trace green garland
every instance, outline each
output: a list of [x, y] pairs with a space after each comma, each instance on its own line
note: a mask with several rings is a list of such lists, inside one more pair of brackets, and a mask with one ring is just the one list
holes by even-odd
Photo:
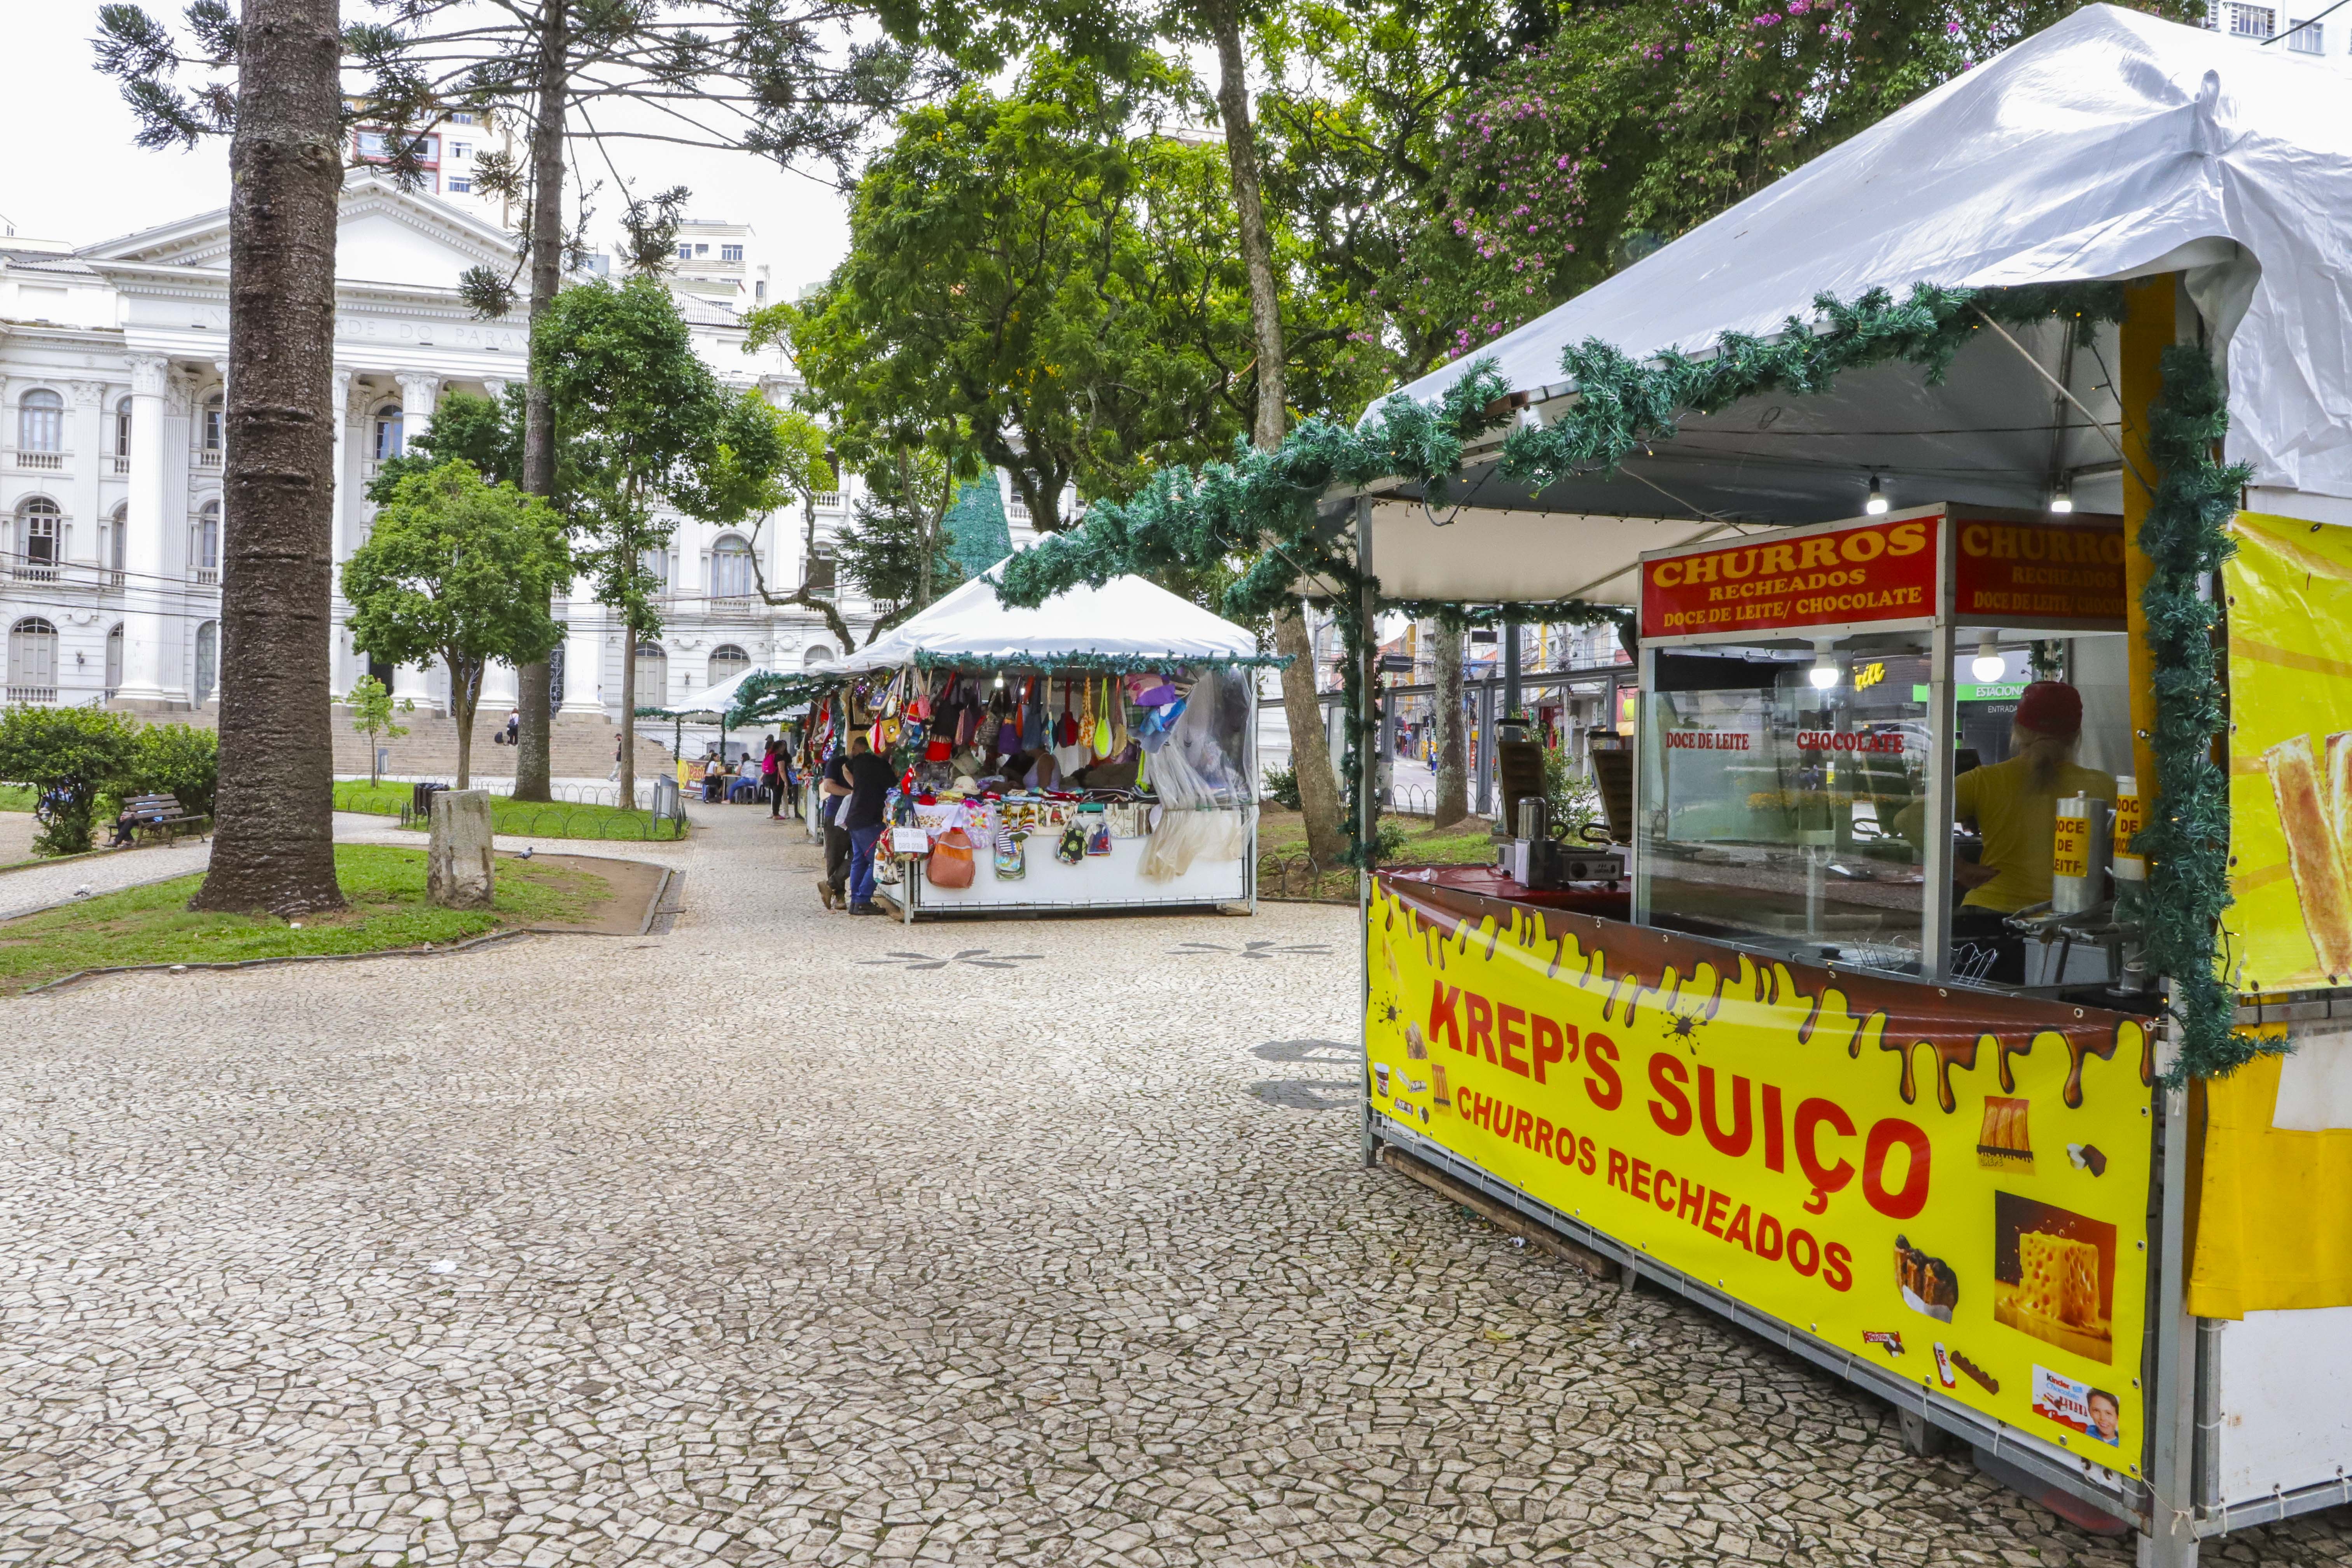
[[781, 718], [788, 709], [824, 695], [842, 685], [845, 678], [838, 671], [827, 669], [793, 673], [758, 672], [746, 677], [738, 688], [725, 721], [729, 728], [749, 727]]
[[[1301, 589], [1339, 605], [1348, 744], [1344, 762], [1351, 862], [1370, 863], [1359, 799], [1366, 771], [1358, 753], [1365, 737], [1360, 597], [1368, 584], [1380, 604], [1377, 577], [1367, 583], [1318, 518], [1318, 503], [1330, 489], [1394, 480], [1419, 483], [1430, 506], [1445, 505], [1467, 442], [1506, 418], [1507, 384], [1486, 359], [1472, 362], [1434, 408], [1393, 395], [1359, 426], [1309, 418], [1271, 451], [1238, 440], [1229, 461], [1160, 469], [1128, 502], [1096, 502], [1079, 527], [1041, 542], [1010, 560], [997, 589], [1003, 603], [1029, 608], [1081, 582], [1097, 587], [1119, 574], [1200, 570], [1240, 553], [1254, 559], [1224, 599], [1229, 617], [1253, 621], [1295, 601]], [[1500, 471], [1538, 488], [1571, 474], [1608, 471], [1637, 449], [1673, 437], [1684, 413], [1709, 413], [1765, 391], [1822, 392], [1843, 372], [1896, 361], [1918, 365], [1937, 384], [1960, 349], [1990, 321], [2016, 325], [2056, 316], [2074, 320], [2080, 341], [2089, 342], [2095, 323], [2122, 320], [2121, 285], [2073, 284], [1979, 290], [1917, 286], [1901, 302], [1881, 289], [1846, 304], [1825, 293], [1815, 299], [1819, 325], [1793, 316], [1775, 340], [1727, 333], [1706, 357], [1668, 353], [1644, 364], [1594, 339], [1565, 351], [1561, 360], [1578, 390], [1551, 424], [1512, 430], [1502, 446]], [[1618, 617], [1622, 608], [1570, 603], [1553, 606], [1504, 606], [1465, 614]], [[1428, 609], [1432, 601], [1395, 601], [1392, 606]]]
[[2147, 860], [2149, 883], [2144, 929], [2150, 970], [2173, 981], [2181, 1048], [2168, 1082], [2225, 1075], [2273, 1046], [2234, 1032], [2232, 992], [2219, 972], [2220, 918], [2228, 904], [2229, 779], [2213, 756], [2213, 741], [2226, 724], [2215, 647], [2219, 608], [2199, 582], [2211, 583], [2235, 545], [2225, 531], [2252, 472], [2246, 465], [2222, 466], [2215, 456], [2228, 424], [2226, 395], [2203, 350], [2177, 343], [2161, 355], [2162, 390], [2149, 410], [2148, 453], [2162, 472], [2138, 540], [2153, 568], [2141, 599], [2154, 677], [2157, 719], [2151, 743], [2158, 771], [2155, 804], [2133, 847]]

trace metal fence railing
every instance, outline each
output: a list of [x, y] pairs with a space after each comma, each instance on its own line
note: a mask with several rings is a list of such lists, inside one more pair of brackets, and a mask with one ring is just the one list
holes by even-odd
[[[648, 842], [675, 841], [686, 837], [688, 822], [678, 791], [660, 791], [656, 781], [639, 788], [640, 805], [635, 812], [620, 812], [614, 786], [559, 785], [551, 792], [562, 797], [548, 803], [520, 802], [495, 796], [492, 803], [493, 832], [510, 837]], [[446, 779], [384, 779], [382, 784], [412, 785], [396, 810], [402, 827], [425, 828], [431, 794], [451, 787]], [[390, 816], [380, 791], [362, 780], [349, 780], [335, 785], [335, 809]]]

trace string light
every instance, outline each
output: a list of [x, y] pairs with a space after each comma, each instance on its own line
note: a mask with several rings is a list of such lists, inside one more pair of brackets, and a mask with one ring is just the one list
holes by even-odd
[[1978, 651], [1971, 662], [1970, 670], [1976, 681], [1981, 684], [1998, 681], [2007, 671], [2006, 658], [1997, 651], [1992, 637], [1989, 636], [1980, 640]]
[[1864, 509], [1866, 515], [1878, 516], [1885, 514], [1889, 510], [1889, 503], [1882, 487], [1879, 476], [1873, 474]]
[[2071, 481], [2062, 476], [2053, 488], [2048, 502], [2048, 510], [2055, 515], [2070, 513], [2075, 509], [2071, 491]]
[[1826, 691], [1839, 684], [1840, 673], [1829, 641], [1822, 640], [1814, 642], [1815, 658], [1808, 678], [1811, 684], [1816, 689]]

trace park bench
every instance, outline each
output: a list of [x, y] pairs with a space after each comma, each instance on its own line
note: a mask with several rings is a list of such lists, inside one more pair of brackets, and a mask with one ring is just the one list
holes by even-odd
[[159, 835], [168, 842], [174, 841], [183, 831], [195, 830], [200, 833], [210, 819], [207, 816], [186, 811], [172, 794], [134, 796], [124, 807], [134, 841], [143, 837], [151, 841]]

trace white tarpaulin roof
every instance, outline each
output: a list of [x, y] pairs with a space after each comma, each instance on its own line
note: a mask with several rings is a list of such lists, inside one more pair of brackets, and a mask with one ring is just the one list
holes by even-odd
[[845, 672], [896, 668], [913, 663], [919, 653], [942, 659], [1036, 659], [1041, 665], [1072, 653], [1166, 658], [1172, 662], [1254, 657], [1259, 652], [1253, 634], [1137, 575], [1117, 577], [1098, 588], [1076, 585], [1034, 610], [1003, 606], [995, 595], [1002, 562], [841, 662]]
[[691, 716], [703, 713], [726, 714], [733, 705], [738, 689], [751, 675], [771, 673], [760, 670], [747, 670], [736, 676], [710, 686], [675, 703], [648, 707], [667, 716]]
[[[1595, 337], [1634, 355], [1708, 350], [1726, 331], [1773, 334], [1823, 290], [1848, 300], [1874, 287], [1994, 286], [2130, 278], [2181, 270], [2210, 330], [2228, 342], [2231, 458], [2254, 463], [2257, 484], [2352, 498], [2352, 92], [2326, 64], [2233, 44], [2210, 32], [2098, 5], [2081, 11], [1937, 89], [1603, 283], [1477, 351], [1538, 402], [1566, 395], [1561, 349]], [[1744, 435], [1750, 489], [1779, 468], [1787, 500], [1780, 521], [1822, 515], [1790, 469], [1810, 461], [1845, 463], [1867, 470], [1916, 471], [1909, 494], [1888, 485], [1895, 506], [1957, 497], [1970, 468], [2019, 470], [2052, 430], [2021, 431], [2018, 412], [2047, 398], [2016, 354], [1973, 342], [1946, 389], [1921, 389], [1917, 372], [1894, 366], [1845, 378], [1816, 417], [1828, 450], [1802, 447], [1803, 427], [1759, 426], [1759, 408], [1735, 409], [1685, 429]], [[1542, 510], [1676, 512], [1663, 502], [1601, 504], [1589, 492]], [[1407, 394], [1434, 401], [1463, 372], [1458, 363], [1411, 383]], [[2046, 366], [2057, 367], [2057, 332], [2019, 335]], [[1983, 416], [1978, 428], [2017, 440], [1969, 442], [1956, 410]], [[1720, 513], [1723, 489], [1701, 488], [1690, 510]], [[2095, 366], [2077, 365], [2077, 392], [2105, 382]], [[1791, 415], [1819, 400], [1784, 397]], [[1839, 440], [1840, 427], [1881, 442]], [[1759, 513], [1777, 499], [1763, 482]]]

